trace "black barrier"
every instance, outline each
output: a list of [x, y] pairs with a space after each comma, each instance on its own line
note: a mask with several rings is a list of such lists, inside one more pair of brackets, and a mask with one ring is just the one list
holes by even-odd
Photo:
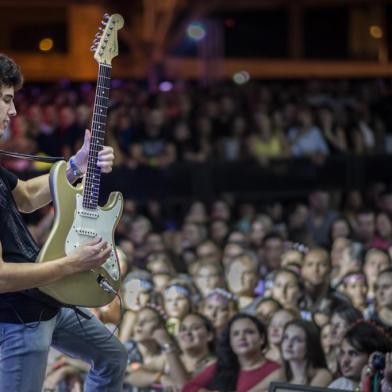
[[297, 159], [275, 160], [265, 167], [251, 161], [229, 162], [210, 161], [203, 163], [176, 163], [165, 169], [160, 169], [149, 167], [139, 167], [135, 169], [131, 169], [124, 167], [116, 167], [110, 175], [105, 175], [102, 182], [103, 193], [107, 198], [107, 193], [113, 190], [119, 190], [127, 197], [134, 198], [141, 201], [151, 198], [163, 200], [178, 199], [197, 199], [209, 201], [223, 194], [229, 194], [238, 199], [249, 200], [271, 201], [278, 198], [282, 200], [298, 197], [305, 197], [312, 189], [319, 188], [346, 191], [353, 189], [363, 190], [368, 184], [378, 181], [391, 182], [392, 176], [392, 155], [361, 156], [347, 155], [328, 157], [321, 163], [315, 163], [309, 159]]

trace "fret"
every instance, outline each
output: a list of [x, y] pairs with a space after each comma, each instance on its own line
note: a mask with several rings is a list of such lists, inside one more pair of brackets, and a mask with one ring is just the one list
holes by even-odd
[[98, 113], [94, 113], [93, 116], [93, 121], [98, 122], [105, 124], [106, 122], [106, 115], [103, 115]]

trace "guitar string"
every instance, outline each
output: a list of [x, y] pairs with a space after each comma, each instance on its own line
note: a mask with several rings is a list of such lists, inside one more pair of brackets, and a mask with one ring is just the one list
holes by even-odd
[[[107, 110], [109, 98], [108, 93], [106, 97], [103, 89], [110, 90], [110, 79], [111, 67], [106, 65], [100, 64], [95, 98], [92, 123], [92, 144], [90, 150], [91, 154], [89, 155], [87, 175], [85, 181], [85, 186], [83, 194], [83, 206], [89, 209], [96, 209], [98, 200], [98, 194], [100, 179], [100, 169], [96, 165], [98, 151], [102, 148], [104, 138]], [[102, 109], [98, 109], [99, 106]]]
[[[110, 79], [111, 67], [106, 66], [99, 64], [98, 74], [95, 98], [93, 111], [92, 124], [92, 130], [91, 141], [88, 159], [86, 176], [83, 190], [82, 207], [91, 210], [96, 210], [98, 205], [100, 178], [101, 172], [97, 164], [97, 155], [99, 150], [102, 149], [106, 125], [106, 117], [109, 100], [109, 93], [105, 97], [102, 88], [105, 87], [109, 92], [110, 84]], [[86, 226], [90, 223], [84, 223], [87, 221], [81, 218], [81, 230], [88, 230], [91, 228]], [[98, 129], [97, 123], [100, 123], [99, 127], [104, 129]]]

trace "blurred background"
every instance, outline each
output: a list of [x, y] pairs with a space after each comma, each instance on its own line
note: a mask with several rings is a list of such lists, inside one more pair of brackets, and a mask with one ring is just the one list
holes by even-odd
[[[194, 199], [210, 201], [223, 195], [237, 201], [265, 202], [303, 198], [314, 187], [340, 192], [365, 191], [369, 186], [388, 187], [392, 147], [391, 89], [389, 52], [392, 45], [392, 2], [369, 0], [243, 0], [84, 1], [2, 0], [0, 6], [3, 22], [0, 27], [0, 50], [16, 60], [24, 72], [26, 83], [17, 100], [20, 116], [14, 123], [4, 146], [15, 150], [68, 156], [81, 142], [84, 128], [89, 126], [98, 67], [89, 50], [104, 13], [121, 13], [125, 20], [125, 27], [119, 31], [119, 56], [113, 60], [111, 101], [108, 122], [108, 141], [118, 152], [114, 175], [104, 177], [103, 190], [119, 189], [127, 196], [144, 202], [151, 199], [168, 200], [174, 211]], [[27, 176], [46, 167], [12, 161], [5, 164]]]
[[[2, 0], [0, 4], [1, 14], [5, 20], [0, 29], [0, 49], [13, 55], [22, 65], [29, 80], [53, 80], [66, 76], [74, 80], [95, 79], [95, 68], [86, 51], [89, 47], [104, 12], [119, 12], [125, 17], [126, 26], [120, 33], [120, 57], [113, 73], [118, 77], [143, 78], [154, 68], [158, 78], [212, 79], [216, 80], [229, 79], [242, 70], [248, 72], [252, 78], [329, 77], [366, 77], [387, 76], [391, 72], [388, 53], [392, 44], [391, 28], [392, 2], [380, 0], [252, 0], [236, 1], [204, 0], [88, 1]], [[214, 61], [214, 70], [208, 67], [208, 61]]]

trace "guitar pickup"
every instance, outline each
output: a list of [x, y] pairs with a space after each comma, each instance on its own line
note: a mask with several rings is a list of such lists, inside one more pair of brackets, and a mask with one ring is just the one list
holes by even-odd
[[93, 238], [97, 236], [97, 232], [93, 230], [89, 230], [80, 228], [76, 228], [75, 231], [79, 234], [85, 236], [91, 237]]
[[77, 214], [83, 217], [85, 217], [95, 219], [99, 218], [99, 213], [95, 211], [91, 211], [83, 209], [81, 209], [77, 211]]

